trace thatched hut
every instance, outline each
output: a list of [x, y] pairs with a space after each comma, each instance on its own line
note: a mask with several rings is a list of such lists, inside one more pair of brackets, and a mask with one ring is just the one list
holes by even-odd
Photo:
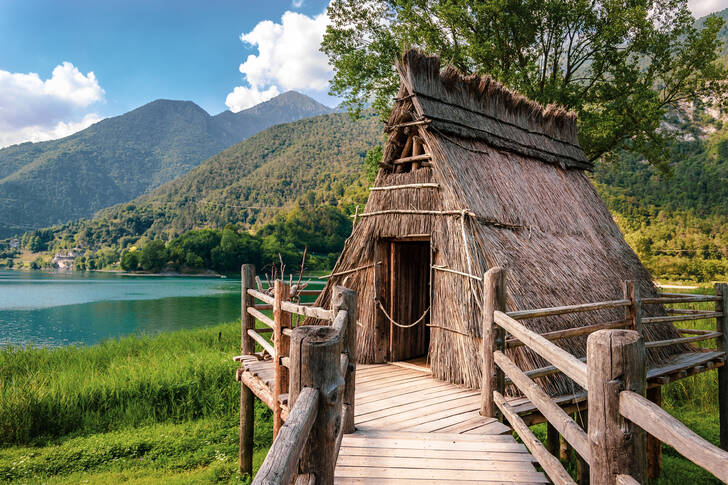
[[[578, 143], [575, 115], [555, 106], [542, 107], [485, 76], [465, 76], [449, 66], [440, 71], [440, 59], [409, 50], [397, 65], [402, 84], [386, 129], [388, 136], [382, 164], [365, 209], [358, 218], [319, 303], [326, 305], [332, 285], [345, 285], [359, 292], [359, 334], [358, 359], [362, 364], [427, 357], [435, 378], [478, 388], [481, 374], [480, 352], [482, 285], [479, 279], [492, 266], [507, 268], [507, 306], [509, 311], [621, 299], [623, 280], [640, 280], [642, 295], [656, 295], [649, 274], [629, 246], [585, 173], [592, 167]], [[624, 309], [608, 309], [586, 314], [557, 316], [523, 321], [539, 333], [623, 319]], [[523, 369], [547, 366], [541, 358], [522, 347], [509, 351]], [[670, 324], [645, 327], [646, 340], [680, 337]], [[562, 376], [540, 380], [551, 393], [573, 392], [573, 384]], [[577, 337], [558, 341], [577, 357], [585, 354], [585, 337]], [[665, 347], [650, 352], [653, 363], [685, 348]], [[645, 307], [645, 315], [664, 314], [660, 306]]]

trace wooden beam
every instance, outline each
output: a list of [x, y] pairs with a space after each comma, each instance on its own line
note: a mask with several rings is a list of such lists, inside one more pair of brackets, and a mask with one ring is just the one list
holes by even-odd
[[290, 346], [290, 338], [283, 335], [283, 330], [292, 327], [291, 316], [284, 308], [284, 305], [290, 297], [290, 286], [280, 280], [275, 280], [274, 287], [274, 330], [273, 334], [275, 349], [275, 354], [273, 355], [275, 375], [273, 394], [275, 406], [273, 420], [273, 435], [275, 439], [278, 434], [283, 423], [279, 399], [282, 394], [289, 393], [289, 370], [282, 363], [281, 358], [289, 356]]
[[646, 348], [652, 348], [661, 347], [678, 344], [694, 342], [708, 340], [719, 337], [723, 334], [720, 332], [710, 332], [690, 337], [683, 337], [672, 339], [648, 342], [644, 344]]
[[[717, 350], [725, 352], [728, 356], [728, 284], [724, 283], [719, 283], [715, 285], [715, 296], [720, 299], [716, 301], [715, 308], [716, 312], [722, 313], [721, 317], [716, 318], [716, 331], [721, 333], [721, 336], [717, 338]], [[728, 451], [728, 368], [723, 366], [718, 368], [718, 401], [719, 407], [720, 445], [722, 449]]]
[[274, 304], [274, 298], [261, 292], [251, 288], [248, 288], [247, 291], [248, 294], [266, 303], [270, 304]]
[[632, 303], [627, 298], [621, 300], [607, 301], [574, 305], [527, 310], [508, 312], [508, 316], [516, 320], [535, 318], [572, 313], [588, 311], [593, 311], [606, 308], [627, 307]]
[[247, 309], [247, 313], [254, 317], [272, 329], [276, 328], [273, 320], [258, 310], [253, 306], [248, 306]]
[[[241, 378], [240, 411], [239, 452], [239, 473], [252, 475], [253, 470], [254, 434], [254, 406], [253, 393]], [[245, 355], [254, 353], [254, 343], [247, 331], [255, 328], [255, 322], [248, 312], [254, 305], [254, 299], [247, 293], [247, 289], [252, 288], [255, 283], [255, 266], [250, 264], [243, 264], [241, 268], [241, 352]]]
[[630, 305], [625, 308], [625, 318], [631, 322], [632, 329], [643, 335], [642, 324], [642, 303], [640, 297], [639, 281], [623, 281], [623, 287], [624, 299], [628, 299], [630, 301]]
[[573, 355], [557, 346], [534, 332], [528, 329], [520, 323], [502, 312], [495, 311], [495, 322], [542, 357], [554, 365], [583, 388], [588, 390], [586, 365]]
[[297, 472], [298, 461], [305, 446], [317, 416], [320, 394], [317, 389], [307, 388], [302, 390], [295, 404], [290, 410], [288, 420], [281, 428], [252, 483], [256, 485], [290, 485]]
[[254, 340], [265, 350], [274, 358], [276, 357], [276, 352], [273, 346], [263, 337], [254, 330], [252, 329], [248, 329], [247, 334]]
[[319, 307], [302, 305], [287, 301], [282, 301], [281, 306], [282, 310], [289, 313], [293, 313], [317, 319], [326, 320], [330, 321], [334, 316], [331, 311]]
[[341, 371], [344, 378], [345, 385], [343, 399], [344, 408], [343, 412], [344, 420], [342, 424], [343, 433], [351, 433], [355, 431], [354, 417], [355, 405], [355, 386], [357, 351], [357, 335], [358, 331], [357, 318], [358, 313], [357, 306], [357, 294], [353, 290], [340, 286], [334, 286], [332, 298], [332, 313], [339, 315], [344, 315], [343, 331], [344, 335], [342, 353], [342, 357], [346, 357], [346, 364]]
[[506, 355], [499, 351], [494, 351], [495, 362], [504, 372], [524, 395], [529, 399], [549, 422], [572, 446], [584, 459], [588, 463], [590, 459], [590, 450], [589, 443], [586, 433], [534, 382], [525, 375]]
[[641, 299], [643, 304], [656, 304], [679, 303], [701, 302], [710, 301], [718, 301], [721, 299], [715, 296], [709, 295], [685, 294], [662, 294], [666, 296], [645, 298]]
[[588, 433], [591, 450], [590, 471], [590, 481], [592, 485], [613, 485], [617, 474], [629, 474], [641, 482], [645, 481], [646, 455], [646, 437], [642, 429], [624, 420], [620, 412], [620, 389], [632, 389], [643, 393], [646, 386], [646, 355], [642, 339], [637, 332], [630, 330], [601, 330], [590, 335], [587, 341], [588, 385]]
[[707, 312], [700, 314], [690, 314], [666, 316], [650, 317], [645, 317], [641, 320], [646, 324], [651, 323], [666, 323], [682, 321], [688, 321], [720, 317], [724, 316], [722, 312], [716, 312]]
[[[570, 337], [583, 335], [592, 333], [598, 330], [621, 328], [632, 324], [626, 320], [610, 322], [600, 323], [582, 327], [578, 327], [550, 332], [539, 334], [544, 338], [550, 341], [557, 340]], [[525, 345], [516, 339], [508, 339], [506, 342], [508, 349], [519, 347]]]
[[533, 433], [526, 424], [504, 399], [503, 395], [496, 391], [494, 393], [494, 401], [500, 410], [517, 433], [521, 440], [536, 459], [553, 483], [557, 485], [577, 485], [557, 458], [550, 454], [541, 442]]
[[[505, 345], [505, 335], [500, 327], [495, 323], [494, 314], [496, 310], [505, 311], [505, 271], [497, 266], [487, 271], [483, 277], [483, 286], [482, 341], [481, 359], [482, 365], [481, 400], [480, 415], [487, 417], [497, 417], [496, 408], [493, 398], [493, 393], [497, 391], [503, 394], [505, 385], [505, 380], [501, 370], [496, 367], [494, 359], [494, 351], [503, 349]], [[500, 371], [501, 376], [497, 375]]]
[[[656, 480], [660, 475], [662, 467], [662, 443], [652, 435], [648, 433], [647, 440], [647, 477], [651, 480]], [[646, 398], [656, 405], [661, 407], [662, 399], [662, 389], [660, 385], [659, 387], [648, 388], [646, 392]]]
[[728, 482], [728, 453], [713, 445], [695, 433], [665, 411], [636, 392], [626, 390], [619, 393], [619, 412], [627, 419], [677, 451], [694, 463], [708, 471], [724, 482]]

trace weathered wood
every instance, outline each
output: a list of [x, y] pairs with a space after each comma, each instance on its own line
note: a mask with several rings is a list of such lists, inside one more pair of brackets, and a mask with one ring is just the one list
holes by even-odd
[[651, 348], [662, 347], [671, 345], [688, 343], [693, 342], [708, 340], [719, 337], [723, 334], [720, 332], [709, 332], [707, 333], [701, 334], [691, 337], [683, 337], [665, 340], [647, 342], [645, 345], [646, 348]]
[[332, 300], [332, 314], [345, 314], [344, 331], [344, 336], [342, 352], [347, 356], [347, 363], [344, 370], [345, 387], [343, 399], [345, 420], [342, 424], [343, 433], [351, 433], [355, 431], [354, 419], [355, 411], [355, 405], [357, 345], [357, 335], [358, 331], [357, 318], [357, 294], [352, 290], [339, 286], [334, 286]]
[[[528, 329], [520, 323], [502, 312], [496, 310], [495, 314], [495, 322], [542, 357], [556, 366], [566, 375], [573, 380], [583, 388], [588, 389], [587, 384], [587, 372], [585, 364], [568, 352], [564, 350], [532, 331]], [[595, 333], [604, 332], [603, 329]]]
[[516, 320], [535, 318], [579, 312], [594, 311], [607, 308], [625, 307], [631, 304], [630, 300], [626, 299], [620, 300], [608, 301], [565, 306], [508, 312], [508, 316]]
[[[414, 136], [413, 141], [412, 156], [417, 156], [425, 153], [423, 140], [418, 136]], [[413, 161], [412, 166], [412, 170], [416, 170], [419, 169], [421, 165], [419, 161]]]
[[262, 347], [273, 357], [275, 358], [276, 352], [273, 346], [263, 337], [255, 330], [251, 329], [248, 329], [247, 334]]
[[281, 428], [253, 481], [253, 485], [289, 485], [296, 474], [298, 462], [317, 416], [320, 394], [318, 390], [311, 388], [302, 390], [290, 412], [288, 420]]
[[[728, 453], [713, 445], [692, 431], [679, 421], [640, 394], [627, 389], [619, 394], [619, 412], [627, 419], [677, 451], [693, 462], [711, 473], [724, 482], [728, 482]], [[636, 477], [635, 473], [629, 473]]]
[[272, 329], [276, 328], [273, 320], [269, 317], [258, 310], [254, 306], [249, 306], [246, 310], [248, 314], [254, 317]]
[[664, 294], [665, 296], [646, 298], [641, 299], [643, 304], [656, 304], [679, 303], [715, 301], [719, 301], [721, 298], [710, 295], [688, 294]]
[[395, 165], [401, 165], [413, 162], [428, 160], [432, 158], [431, 154], [425, 153], [426, 154], [415, 155], [401, 158], [393, 160], [391, 163]]
[[[720, 300], [716, 301], [715, 308], [716, 312], [722, 313], [722, 316], [716, 319], [716, 331], [722, 334], [717, 340], [717, 350], [725, 352], [728, 356], [728, 284], [724, 283], [719, 283], [715, 285], [715, 294]], [[718, 394], [720, 433], [720, 445], [722, 449], [728, 451], [728, 369], [724, 366], [718, 368]]]
[[296, 477], [295, 484], [293, 485], [315, 485], [316, 483], [315, 475], [311, 474], [300, 474]]
[[[652, 480], [656, 479], [660, 476], [662, 465], [662, 445], [660, 441], [652, 435], [648, 433], [647, 440], [647, 473], [648, 479]], [[648, 388], [646, 392], [647, 399], [660, 407], [662, 402], [662, 389], [660, 385], [659, 387]]]
[[289, 399], [293, 406], [303, 388], [310, 387], [320, 390], [321, 396], [318, 407], [318, 415], [307, 444], [303, 451], [299, 464], [299, 473], [310, 473], [315, 475], [317, 484], [329, 485], [333, 483], [336, 439], [341, 423], [343, 389], [344, 381], [339, 372], [340, 356], [343, 343], [342, 335], [330, 326], [300, 326], [295, 328], [291, 341], [291, 367]]
[[720, 317], [724, 316], [722, 312], [706, 312], [701, 314], [691, 314], [675, 315], [652, 317], [645, 317], [641, 320], [646, 324], [651, 323], [664, 323], [684, 321], [689, 321], [712, 318]]
[[273, 334], [275, 349], [274, 359], [275, 379], [273, 394], [274, 401], [273, 432], [274, 440], [277, 435], [283, 423], [281, 413], [279, 398], [281, 394], [289, 393], [289, 371], [286, 367], [282, 365], [281, 358], [289, 356], [290, 344], [290, 338], [283, 335], [283, 329], [291, 328], [291, 315], [284, 308], [284, 304], [290, 296], [290, 286], [279, 279], [274, 282], [274, 330]]
[[495, 362], [519, 389], [538, 409], [545, 417], [588, 463], [590, 459], [590, 447], [588, 438], [586, 434], [569, 415], [564, 412], [539, 386], [525, 375], [506, 355], [499, 351], [494, 351]]
[[639, 281], [623, 281], [623, 287], [624, 299], [630, 300], [630, 305], [625, 308], [625, 319], [631, 322], [632, 329], [642, 335], [642, 303], [640, 295]]
[[266, 303], [273, 305], [275, 300], [274, 297], [272, 297], [254, 289], [248, 287], [247, 292], [247, 293], [255, 298], [260, 300]]
[[628, 475], [625, 475], [621, 474], [616, 477], [615, 485], [641, 485], [640, 482], [639, 482], [632, 477]]
[[640, 481], [645, 481], [646, 455], [646, 436], [640, 428], [625, 420], [620, 414], [620, 399], [619, 392], [623, 389], [628, 389], [643, 393], [646, 386], [646, 355], [642, 339], [637, 332], [630, 330], [601, 330], [590, 335], [587, 341], [588, 385], [588, 407], [589, 411], [588, 432], [591, 448], [590, 471], [590, 482], [594, 485], [613, 485], [618, 474], [628, 474]]
[[563, 484], [576, 485], [574, 481], [561, 464], [559, 460], [548, 451], [541, 442], [531, 431], [516, 412], [514, 412], [501, 393], [494, 391], [494, 398], [495, 403], [517, 433], [521, 440], [535, 457], [553, 483], [559, 485]]
[[[241, 474], [252, 474], [253, 468], [254, 424], [254, 406], [253, 393], [241, 378], [240, 411], [239, 454], [239, 470]], [[243, 264], [241, 269], [241, 354], [251, 354], [255, 351], [253, 342], [248, 334], [248, 330], [255, 328], [255, 322], [248, 313], [248, 309], [254, 305], [254, 300], [246, 291], [255, 284], [255, 266], [250, 264]]]
[[[625, 320], [618, 320], [620, 321], [605, 322], [582, 327], [578, 327], [539, 334], [547, 340], [552, 341], [570, 337], [585, 335], [592, 333], [598, 330], [621, 328], [632, 324]], [[516, 339], [508, 339], [505, 346], [509, 349], [523, 346], [524, 344]]]
[[495, 324], [494, 314], [496, 310], [505, 311], [506, 294], [505, 283], [505, 271], [497, 266], [487, 271], [483, 277], [483, 285], [482, 346], [482, 374], [480, 415], [488, 417], [497, 417], [497, 410], [493, 398], [493, 391], [504, 392], [505, 384], [505, 379], [501, 370], [496, 367], [493, 354], [497, 350], [503, 350], [505, 343], [505, 335], [501, 328]]
[[317, 319], [326, 320], [331, 320], [334, 316], [331, 311], [319, 307], [311, 306], [311, 307], [287, 301], [282, 301], [281, 304], [282, 309], [286, 312], [293, 313]]
[[[579, 485], [589, 485], [590, 481], [590, 473], [588, 460], [586, 459], [577, 452], [576, 454], [577, 466], [576, 480]], [[588, 431], [588, 413], [586, 409], [580, 409], [575, 412], [575, 420], [577, 424], [581, 426], [584, 431]]]
[[551, 423], [547, 421], [547, 426], [546, 447], [549, 453], [555, 457], [559, 455], [559, 434], [555, 427]]
[[244, 383], [246, 387], [250, 390], [268, 407], [272, 410], [274, 407], [274, 403], [271, 390], [264, 380], [250, 372], [245, 371], [240, 374], [241, 383]]
[[443, 266], [435, 265], [431, 265], [431, 269], [456, 274], [474, 279], [478, 281], [484, 281], [481, 277], [449, 268]]

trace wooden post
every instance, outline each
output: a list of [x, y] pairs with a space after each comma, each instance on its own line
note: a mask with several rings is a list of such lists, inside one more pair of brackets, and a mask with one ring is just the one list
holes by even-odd
[[341, 310], [347, 311], [348, 315], [343, 343], [343, 348], [342, 352], [348, 356], [349, 362], [345, 377], [345, 389], [343, 399], [344, 404], [343, 421], [344, 433], [353, 433], [355, 430], [354, 422], [355, 400], [355, 384], [357, 349], [357, 294], [353, 290], [340, 286], [335, 286], [333, 290], [332, 303], [332, 309], [335, 315]]
[[630, 321], [632, 325], [632, 329], [643, 335], [642, 324], [642, 307], [640, 295], [639, 281], [623, 281], [623, 289], [624, 299], [628, 299], [631, 300], [631, 305], [625, 308], [625, 320]]
[[630, 330], [601, 330], [591, 334], [587, 341], [588, 391], [588, 433], [591, 451], [590, 482], [594, 485], [612, 485], [620, 474], [632, 475], [639, 483], [645, 482], [646, 454], [646, 440], [645, 431], [622, 417], [619, 411], [619, 393], [624, 390], [630, 390], [643, 395], [646, 385], [646, 357], [644, 343], [638, 332]]
[[483, 310], [482, 369], [481, 402], [480, 415], [488, 417], [495, 417], [501, 415], [494, 403], [493, 391], [497, 391], [504, 395], [505, 385], [505, 377], [502, 371], [495, 364], [493, 354], [495, 350], [505, 351], [505, 331], [494, 322], [494, 311], [506, 311], [506, 305], [505, 270], [495, 266], [485, 273], [483, 279]]
[[289, 401], [293, 407], [302, 387], [312, 387], [319, 390], [320, 394], [317, 417], [299, 463], [299, 474], [314, 474], [317, 485], [328, 485], [333, 484], [337, 435], [342, 424], [342, 398], [344, 381], [340, 373], [340, 356], [343, 342], [342, 337], [337, 330], [330, 326], [300, 326], [295, 328], [291, 339], [290, 370], [291, 375]]
[[547, 421], [546, 424], [547, 424], [546, 447], [550, 454], [556, 457], [560, 456], [559, 455], [559, 434], [555, 427], [551, 423]]
[[274, 409], [273, 430], [273, 438], [275, 439], [283, 423], [281, 415], [281, 408], [280, 395], [288, 393], [289, 381], [289, 376], [288, 369], [282, 365], [282, 358], [289, 356], [290, 341], [288, 337], [283, 335], [283, 328], [291, 328], [291, 317], [290, 313], [284, 311], [281, 306], [282, 301], [287, 301], [290, 297], [290, 286], [279, 279], [274, 281], [274, 327], [273, 334], [275, 353], [274, 360], [275, 380], [273, 392]]
[[[252, 474], [253, 449], [254, 443], [254, 407], [253, 392], [241, 381], [240, 408], [240, 431], [239, 454], [239, 470], [241, 474]], [[243, 264], [241, 268], [241, 354], [246, 355], [252, 354], [254, 350], [254, 343], [246, 331], [255, 327], [255, 320], [247, 311], [248, 306], [254, 306], [254, 299], [247, 294], [247, 289], [255, 287], [255, 266], [250, 264]]]
[[560, 436], [559, 447], [559, 460], [566, 462], [570, 461], [571, 455], [571, 447], [567, 440], [562, 436]]
[[[728, 371], [724, 365], [723, 367], [718, 368], [718, 390], [720, 433], [720, 447], [724, 450], [728, 451]], [[722, 317], [716, 317], [716, 330], [723, 335], [717, 339], [717, 349], [728, 353], [728, 284], [724, 283], [719, 283], [715, 285], [715, 292], [716, 296], [720, 296], [721, 300], [716, 302], [715, 310], [722, 312]]]
[[[650, 480], [656, 479], [660, 476], [662, 464], [662, 443], [652, 435], [648, 434], [647, 437], [647, 475]], [[646, 392], [646, 397], [652, 402], [661, 407], [662, 397], [661, 386], [650, 388], [648, 388]]]
[[[576, 451], [577, 467], [577, 483], [580, 485], [589, 485], [590, 481], [590, 471], [588, 462]], [[585, 409], [580, 409], [575, 413], [576, 421], [587, 433], [588, 431], [588, 411]]]

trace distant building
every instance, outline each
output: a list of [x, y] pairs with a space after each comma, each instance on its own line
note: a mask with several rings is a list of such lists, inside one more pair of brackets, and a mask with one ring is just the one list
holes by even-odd
[[15, 249], [19, 248], [20, 244], [20, 243], [18, 238], [14, 238], [10, 240], [9, 244], [10, 248]]
[[57, 268], [61, 270], [72, 270], [74, 265], [74, 261], [79, 255], [80, 257], [80, 252], [78, 248], [74, 248], [66, 251], [60, 251], [55, 254], [51, 261], [52, 265]]

